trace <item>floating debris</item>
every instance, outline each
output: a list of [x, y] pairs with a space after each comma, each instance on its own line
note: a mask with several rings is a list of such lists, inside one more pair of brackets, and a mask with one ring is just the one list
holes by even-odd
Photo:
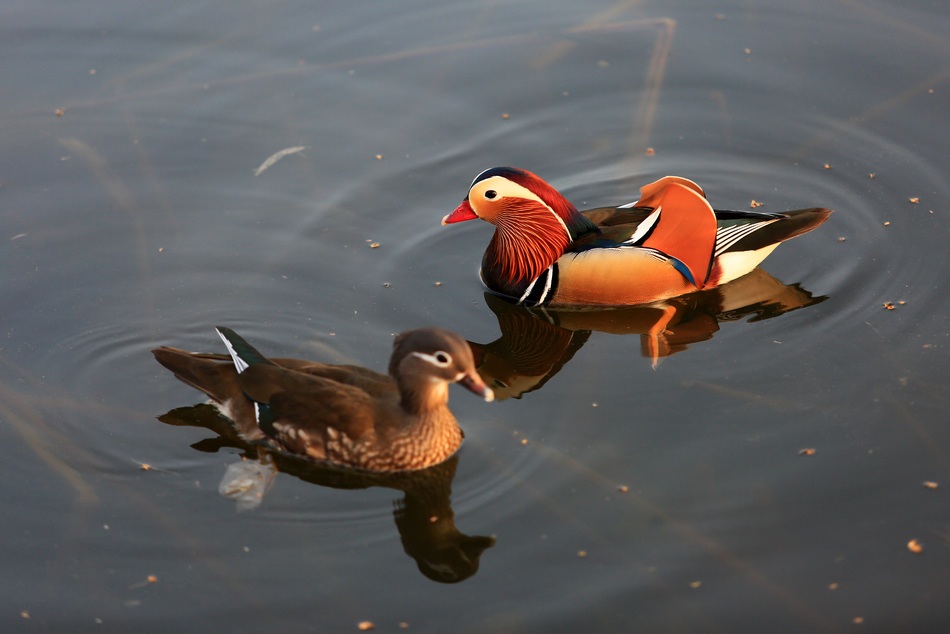
[[937, 489], [939, 485], [936, 481], [925, 481], [921, 484], [926, 488], [931, 489]]
[[915, 554], [920, 554], [924, 549], [922, 544], [919, 540], [915, 538], [910, 540], [907, 544], [907, 549], [911, 552]]
[[753, 199], [753, 200], [750, 201], [750, 208], [754, 209], [764, 205], [765, 203], [757, 201]]
[[812, 448], [804, 448], [800, 450], [799, 451], [799, 455], [802, 456], [811, 456], [815, 455], [816, 451], [816, 449]]
[[294, 147], [290, 147], [280, 150], [269, 157], [254, 171], [254, 175], [258, 176], [286, 156], [304, 151], [307, 147], [303, 146], [296, 146]]
[[914, 204], [919, 204], [920, 200], [919, 197], [911, 197], [907, 200], [911, 203]]
[[656, 152], [654, 148], [652, 147], [648, 147], [645, 152], [645, 155], [649, 157], [655, 156]]
[[357, 628], [361, 631], [369, 631], [375, 629], [375, 624], [371, 621], [361, 621], [357, 624]]

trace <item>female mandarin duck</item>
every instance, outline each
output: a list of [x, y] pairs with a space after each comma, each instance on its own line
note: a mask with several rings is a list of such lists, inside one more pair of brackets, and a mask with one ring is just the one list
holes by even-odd
[[510, 167], [495, 167], [478, 174], [463, 202], [442, 220], [442, 225], [480, 218], [495, 225], [495, 233], [482, 259], [480, 275], [489, 289], [527, 306], [622, 305], [648, 303], [718, 286], [751, 272], [780, 243], [814, 229], [825, 221], [832, 211], [820, 207], [777, 213], [714, 211], [696, 182], [670, 175], [643, 187], [639, 201], [617, 207], [600, 208], [582, 212], [550, 185], [529, 171]]
[[390, 472], [423, 469], [445, 461], [459, 449], [464, 435], [448, 406], [448, 383], [456, 382], [491, 402], [493, 394], [476, 372], [471, 349], [463, 337], [437, 327], [408, 331], [395, 337], [388, 376], [355, 366], [325, 364], [295, 359], [267, 359], [230, 329], [218, 327], [217, 331], [231, 355], [192, 353], [165, 346], [152, 351], [158, 361], [184, 382], [207, 394], [226, 417], [232, 420], [245, 440], [265, 442], [277, 448], [321, 461], [378, 472]]

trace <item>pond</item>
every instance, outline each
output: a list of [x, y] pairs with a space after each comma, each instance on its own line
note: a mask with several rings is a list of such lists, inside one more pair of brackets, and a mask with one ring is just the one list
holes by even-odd
[[[950, 11], [939, 2], [573, 2], [221, 2], [13, 2], [0, 9], [2, 151], [0, 408], [3, 454], [2, 631], [195, 632], [312, 631], [510, 632], [641, 631], [935, 631], [950, 620], [950, 362], [949, 249]], [[774, 212], [818, 206], [836, 210], [823, 226], [778, 248], [756, 271], [732, 285], [665, 304], [675, 319], [658, 331], [655, 306], [599, 311], [527, 311], [487, 295], [476, 273], [493, 228], [481, 221], [441, 227], [479, 172], [495, 165], [515, 165], [541, 175], [582, 209], [634, 201], [641, 185], [671, 173], [697, 181], [715, 208]], [[482, 373], [500, 397], [490, 405], [453, 386], [450, 403], [467, 436], [458, 457], [416, 477], [362, 478], [279, 457], [256, 475], [270, 485], [262, 498], [243, 504], [218, 493], [223, 477], [257, 452], [229, 434], [198, 392], [174, 380], [148, 352], [159, 345], [224, 353], [213, 327], [231, 326], [265, 353], [386, 369], [393, 333], [430, 324], [452, 329], [473, 343]]]

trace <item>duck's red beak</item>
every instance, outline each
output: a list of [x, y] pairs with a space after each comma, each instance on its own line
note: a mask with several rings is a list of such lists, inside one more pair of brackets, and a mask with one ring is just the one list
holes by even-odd
[[467, 198], [454, 210], [454, 211], [443, 218], [441, 224], [443, 225], [476, 219], [478, 217], [473, 210]]

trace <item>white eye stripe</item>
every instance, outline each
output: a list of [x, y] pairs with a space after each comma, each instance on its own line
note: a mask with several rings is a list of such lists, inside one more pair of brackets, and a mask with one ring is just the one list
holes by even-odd
[[416, 351], [409, 354], [420, 358], [433, 365], [440, 368], [447, 367], [452, 363], [452, 356], [443, 351], [438, 351], [433, 354], [429, 354]]
[[[488, 200], [495, 203], [506, 197], [519, 198], [536, 202], [552, 214], [561, 226], [566, 235], [571, 235], [564, 221], [539, 195], [520, 184], [500, 176], [494, 176], [474, 184], [480, 186], [484, 183], [484, 191], [481, 191], [480, 195]], [[494, 191], [496, 195], [494, 198], [490, 199], [485, 196], [486, 191]]]

